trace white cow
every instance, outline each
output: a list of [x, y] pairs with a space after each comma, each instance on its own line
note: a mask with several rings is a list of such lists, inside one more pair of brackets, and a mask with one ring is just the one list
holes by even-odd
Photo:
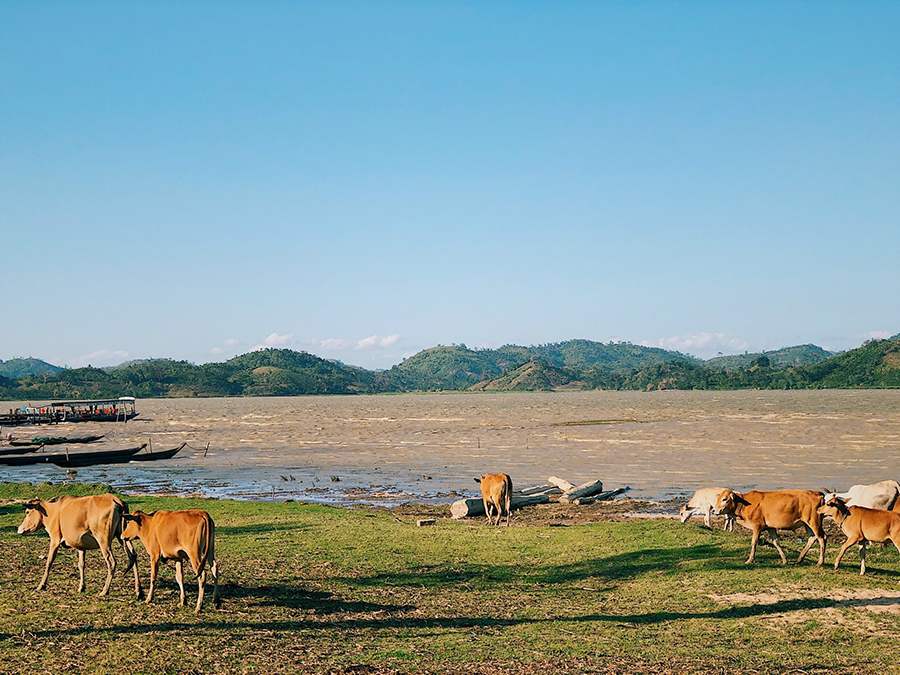
[[[716, 487], [710, 488], [703, 488], [696, 490], [690, 500], [681, 508], [680, 512], [681, 522], [684, 523], [693, 515], [698, 514], [703, 514], [705, 526], [711, 529], [711, 517], [714, 513], [718, 515], [718, 511], [716, 505], [719, 495], [730, 490], [726, 488]], [[733, 531], [734, 527], [734, 515], [726, 512], [725, 519], [724, 529], [728, 531]]]
[[847, 506], [855, 506], [874, 509], [889, 510], [900, 500], [900, 483], [896, 480], [886, 480], [868, 485], [854, 485], [844, 493], [826, 492], [825, 497], [826, 504], [834, 497], [838, 497], [845, 501]]

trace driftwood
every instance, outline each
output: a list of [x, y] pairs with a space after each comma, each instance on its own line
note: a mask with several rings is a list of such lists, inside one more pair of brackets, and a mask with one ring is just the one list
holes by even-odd
[[558, 487], [554, 485], [538, 485], [515, 491], [516, 493], [524, 495], [541, 495], [545, 494], [550, 495], [557, 494], [561, 494], [562, 490]]
[[[451, 516], [455, 519], [471, 517], [485, 516], [485, 512], [483, 502], [481, 498], [466, 498], [455, 501], [450, 506]], [[545, 503], [549, 503], [549, 496], [545, 494], [528, 495], [524, 495], [520, 493], [514, 493], [511, 498], [511, 507], [513, 510], [527, 506]]]
[[563, 495], [559, 499], [560, 503], [572, 503], [577, 499], [590, 497], [598, 494], [603, 491], [603, 484], [601, 480], [595, 480], [564, 491]]
[[547, 481], [552, 485], [557, 487], [564, 493], [575, 488], [576, 486], [568, 481], [562, 479], [555, 476], [550, 476]]
[[421, 518], [416, 521], [416, 524], [418, 527], [431, 526], [436, 524], [436, 519], [432, 518]]
[[584, 505], [602, 501], [610, 500], [614, 497], [627, 492], [630, 488], [626, 486], [612, 490], [602, 492], [590, 497], [581, 497], [574, 499], [571, 503], [578, 505]]

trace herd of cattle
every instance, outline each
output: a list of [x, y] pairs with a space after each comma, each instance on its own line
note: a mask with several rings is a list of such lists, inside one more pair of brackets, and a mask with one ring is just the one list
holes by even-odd
[[[214, 603], [219, 608], [218, 579], [219, 571], [215, 553], [215, 526], [209, 514], [201, 510], [142, 512], [129, 513], [128, 505], [114, 494], [82, 497], [64, 496], [49, 500], [32, 500], [25, 503], [25, 517], [18, 529], [19, 535], [47, 530], [50, 542], [45, 569], [37, 590], [46, 588], [51, 567], [61, 545], [77, 550], [80, 593], [85, 589], [84, 572], [86, 551], [99, 550], [107, 565], [107, 577], [100, 596], [108, 595], [116, 566], [112, 548], [114, 542], [120, 543], [128, 560], [125, 575], [133, 568], [135, 593], [139, 600], [144, 597], [133, 540], [140, 539], [150, 559], [150, 581], [146, 601], [152, 602], [160, 561], [174, 561], [181, 606], [185, 604], [184, 563], [189, 563], [198, 580], [198, 596], [195, 611], [199, 613], [204, 599], [207, 565], [214, 584]], [[682, 523], [695, 514], [702, 514], [708, 528], [713, 514], [725, 516], [725, 529], [733, 530], [735, 521], [753, 533], [747, 564], [753, 563], [761, 533], [767, 533], [783, 564], [788, 561], [778, 539], [778, 531], [804, 528], [809, 537], [798, 558], [800, 563], [815, 543], [819, 545], [818, 565], [824, 564], [826, 543], [824, 517], [831, 517], [847, 537], [835, 560], [836, 570], [849, 547], [858, 544], [861, 563], [861, 574], [865, 574], [866, 544], [892, 542], [900, 553], [900, 483], [894, 479], [868, 485], [856, 485], [846, 492], [798, 490], [736, 492], [728, 488], [702, 488], [681, 509]], [[508, 526], [511, 507], [512, 482], [508, 474], [486, 474], [478, 478], [489, 523], [499, 525], [504, 514]]]
[[152, 603], [160, 561], [174, 561], [176, 580], [180, 589], [180, 606], [185, 604], [183, 568], [185, 562], [189, 563], [198, 581], [198, 597], [195, 611], [199, 613], [204, 598], [207, 564], [213, 581], [215, 606], [221, 606], [218, 591], [218, 565], [215, 555], [215, 525], [209, 514], [201, 510], [159, 511], [149, 514], [140, 511], [130, 514], [126, 503], [112, 493], [85, 497], [62, 496], [51, 500], [32, 500], [25, 503], [25, 517], [18, 529], [19, 534], [33, 533], [43, 529], [47, 531], [50, 541], [44, 572], [36, 590], [46, 589], [51, 567], [61, 546], [75, 549], [78, 555], [79, 593], [85, 590], [84, 572], [86, 551], [99, 549], [107, 566], [107, 577], [100, 595], [107, 596], [117, 564], [111, 548], [114, 542], [120, 542], [128, 560], [125, 575], [133, 568], [135, 593], [138, 599], [145, 597], [138, 574], [137, 555], [133, 543], [136, 538], [141, 541], [150, 559], [150, 581], [146, 601]]
[[847, 538], [837, 555], [834, 566], [837, 570], [846, 551], [853, 545], [859, 545], [861, 575], [866, 573], [865, 554], [868, 543], [893, 543], [900, 553], [900, 481], [885, 480], [871, 485], [855, 485], [846, 492], [798, 490], [736, 492], [728, 488], [704, 488], [696, 491], [692, 497], [681, 509], [681, 519], [684, 523], [693, 515], [703, 513], [707, 527], [711, 527], [712, 514], [725, 516], [725, 529], [733, 530], [735, 521], [750, 531], [752, 535], [748, 564], [754, 561], [759, 539], [763, 532], [767, 533], [783, 564], [788, 561], [779, 543], [777, 530], [795, 530], [803, 527], [810, 536], [797, 561], [802, 561], [812, 546], [817, 542], [819, 546], [818, 566], [824, 564], [826, 541], [823, 518], [831, 517]]

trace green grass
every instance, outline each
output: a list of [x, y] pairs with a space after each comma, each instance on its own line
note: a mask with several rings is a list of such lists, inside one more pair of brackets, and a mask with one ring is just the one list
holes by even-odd
[[[117, 577], [110, 599], [96, 598], [105, 570], [96, 552], [88, 555], [88, 594], [78, 596], [73, 552], [64, 550], [58, 557], [46, 593], [34, 592], [47, 544], [46, 535], [16, 536], [21, 506], [0, 505], [0, 671], [57, 672], [67, 669], [146, 671], [429, 671], [436, 672], [636, 670], [780, 670], [787, 669], [898, 672], [897, 640], [900, 618], [896, 613], [868, 611], [843, 591], [867, 589], [881, 606], [897, 601], [878, 597], [898, 590], [900, 560], [894, 550], [870, 546], [870, 577], [855, 575], [855, 555], [840, 573], [807, 565], [776, 566], [774, 550], [762, 548], [757, 566], [744, 567], [747, 537], [666, 520], [611, 522], [569, 527], [519, 526], [491, 529], [481, 523], [440, 521], [435, 527], [419, 528], [398, 521], [389, 513], [316, 506], [170, 498], [128, 497], [132, 509], [205, 507], [217, 522], [217, 551], [222, 569], [224, 607], [217, 612], [209, 601], [200, 617], [177, 607], [173, 571], [166, 567], [154, 606], [134, 601], [127, 580]], [[60, 494], [59, 486], [28, 486], [0, 484], [0, 500]], [[716, 597], [738, 593], [769, 596], [725, 601]], [[796, 554], [800, 540], [783, 536], [786, 546]], [[98, 492], [98, 486], [75, 486], [75, 493]], [[141, 549], [142, 572], [146, 586], [146, 559]], [[196, 590], [188, 583], [189, 606]]]

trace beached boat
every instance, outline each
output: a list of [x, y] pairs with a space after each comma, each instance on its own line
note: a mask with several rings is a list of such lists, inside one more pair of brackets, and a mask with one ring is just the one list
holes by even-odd
[[44, 445], [26, 445], [28, 446], [4, 447], [0, 447], [0, 456], [13, 455], [20, 455], [35, 452], [41, 449]]
[[130, 461], [132, 457], [145, 448], [147, 444], [131, 448], [86, 452], [75, 452], [35, 453], [19, 456], [0, 456], [0, 465], [13, 466], [21, 466], [48, 463], [65, 468], [69, 468], [108, 464], [123, 463]]
[[81, 444], [93, 443], [102, 439], [105, 435], [88, 435], [86, 436], [75, 436], [71, 437], [61, 436], [37, 436], [33, 437], [29, 440], [19, 440], [13, 439], [9, 441], [9, 445], [20, 447], [35, 445], [39, 446], [44, 445]]
[[169, 459], [173, 458], [177, 453], [185, 447], [188, 443], [183, 443], [179, 446], [171, 449], [159, 451], [149, 451], [149, 452], [132, 456], [130, 461], [151, 461]]

